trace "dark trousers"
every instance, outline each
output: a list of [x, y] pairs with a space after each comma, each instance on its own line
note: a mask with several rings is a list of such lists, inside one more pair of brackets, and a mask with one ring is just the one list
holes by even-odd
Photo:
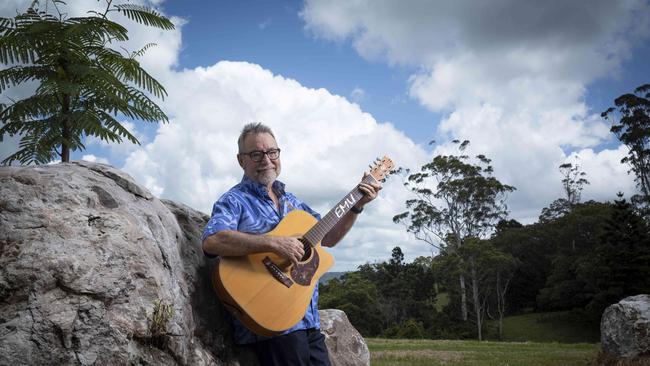
[[252, 346], [255, 353], [261, 366], [330, 366], [327, 349], [324, 341], [325, 337], [316, 329], [310, 329], [306, 330], [301, 330], [260, 342], [254, 343]]

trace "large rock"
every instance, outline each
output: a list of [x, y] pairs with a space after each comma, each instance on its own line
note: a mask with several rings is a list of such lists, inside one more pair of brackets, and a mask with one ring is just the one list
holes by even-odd
[[627, 358], [634, 358], [645, 355], [650, 355], [650, 295], [644, 294], [625, 298], [618, 303], [610, 306], [604, 311], [601, 321], [601, 342], [603, 352], [616, 357]]
[[[258, 365], [250, 351], [232, 346], [229, 327], [224, 321], [223, 310], [213, 293], [209, 279], [214, 263], [204, 257], [200, 248], [201, 231], [208, 219], [207, 215], [175, 202], [158, 199], [126, 174], [107, 165], [84, 162], [76, 162], [49, 166], [0, 168], [0, 365], [51, 365], [55, 364], [98, 365]], [[153, 313], [157, 303], [173, 308], [167, 322], [154, 321]]]
[[[0, 364], [25, 365], [54, 364], [173, 364], [220, 365], [231, 364], [237, 361], [227, 342], [228, 328], [219, 322], [221, 310], [214, 298], [207, 298], [206, 281], [210, 263], [203, 259], [195, 233], [207, 218], [195, 212], [174, 207], [178, 216], [186, 217], [185, 223], [180, 222], [166, 205], [124, 173], [105, 165], [83, 162], [49, 166], [0, 168]], [[152, 316], [156, 302], [173, 307], [173, 313], [157, 332]]]
[[367, 346], [363, 338], [357, 330], [352, 326], [344, 312], [340, 310], [330, 309], [318, 311], [321, 318], [321, 330], [324, 334], [326, 338], [326, 343], [330, 356], [330, 360], [333, 366], [357, 366], [370, 365], [370, 354]]

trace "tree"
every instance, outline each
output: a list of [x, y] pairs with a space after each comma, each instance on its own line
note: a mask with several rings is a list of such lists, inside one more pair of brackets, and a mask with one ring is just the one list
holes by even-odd
[[600, 242], [605, 228], [605, 223], [611, 216], [612, 208], [611, 204], [589, 201], [575, 206], [572, 212], [552, 222], [545, 224], [543, 228], [543, 239], [546, 243], [549, 252], [553, 253], [550, 268], [545, 287], [538, 292], [537, 305], [544, 310], [561, 310], [584, 309], [594, 292], [589, 290], [586, 282], [578, 274], [583, 261], [594, 253]]
[[435, 305], [435, 295], [432, 263], [430, 258], [419, 257], [411, 263], [403, 263], [404, 255], [399, 247], [393, 249], [392, 258], [385, 262], [360, 265], [357, 272], [349, 272], [338, 279], [334, 279], [320, 286], [320, 302], [323, 306], [344, 310], [357, 329], [366, 336], [403, 337], [423, 338], [423, 333], [433, 328], [436, 314]]
[[499, 221], [495, 227], [495, 235], [501, 234], [511, 229], [518, 229], [523, 227], [523, 225], [519, 222], [517, 220], [513, 219], [507, 220], [503, 219]]
[[611, 107], [601, 114], [603, 118], [615, 120], [610, 130], [629, 148], [628, 155], [620, 161], [624, 164], [630, 164], [631, 168], [629, 172], [633, 172], [640, 194], [633, 196], [632, 201], [648, 221], [650, 213], [650, 84], [645, 84], [635, 89], [633, 93], [624, 94], [615, 99], [615, 107]]
[[[434, 281], [430, 262], [422, 258], [418, 258], [412, 263], [404, 263], [404, 255], [400, 247], [395, 247], [392, 251], [392, 255], [388, 262], [379, 263], [359, 269], [368, 274], [379, 290], [382, 297], [381, 305], [382, 313], [382, 318], [386, 320], [385, 326], [390, 327], [394, 325], [399, 328], [410, 318], [416, 318], [426, 325], [430, 325], [430, 320], [427, 314], [433, 308], [435, 296]], [[369, 268], [370, 273], [366, 272]]]
[[[431, 162], [422, 166], [420, 171], [409, 175], [405, 184], [417, 197], [406, 201], [407, 211], [397, 215], [392, 219], [397, 223], [405, 223], [408, 232], [412, 233], [416, 239], [424, 241], [439, 250], [445, 249], [452, 252], [458, 250], [467, 238], [479, 238], [489, 233], [497, 222], [505, 217], [507, 210], [505, 203], [507, 193], [512, 191], [516, 188], [501, 183], [492, 176], [493, 169], [488, 158], [483, 155], [476, 155], [477, 163], [473, 164], [468, 155], [436, 155]], [[458, 278], [460, 288], [462, 320], [467, 320], [467, 311], [465, 283], [465, 274], [461, 271]], [[469, 141], [460, 142], [456, 140], [461, 154], [468, 145]]]
[[590, 319], [598, 321], [606, 307], [619, 301], [625, 297], [650, 292], [650, 237], [647, 224], [622, 197], [620, 192], [611, 213], [611, 217], [605, 221], [604, 230], [597, 246], [579, 259], [576, 271], [577, 277], [586, 284], [583, 291], [587, 302], [585, 308]]
[[396, 276], [400, 273], [402, 268], [404, 264], [404, 255], [400, 247], [398, 246], [393, 248], [391, 258], [389, 261], [387, 266], [391, 275]]
[[478, 341], [483, 339], [484, 318], [488, 311], [490, 299], [495, 299], [499, 320], [499, 335], [502, 335], [502, 321], [506, 306], [505, 295], [517, 261], [510, 255], [501, 251], [489, 240], [481, 240], [474, 238], [468, 238], [465, 243], [459, 250], [459, 255], [464, 259], [463, 263], [471, 285], [473, 316], [476, 327]]
[[382, 315], [380, 309], [380, 298], [376, 285], [356, 272], [345, 274], [342, 278], [337, 279], [333, 279], [325, 285], [321, 285], [321, 295], [320, 302], [323, 308], [336, 308], [344, 311], [349, 318], [351, 322], [360, 333], [366, 336], [376, 336], [380, 334], [382, 326]]
[[503, 305], [507, 305], [507, 313], [514, 313], [534, 309], [536, 305], [537, 296], [540, 289], [544, 287], [551, 267], [551, 259], [555, 252], [554, 241], [550, 240], [556, 232], [548, 229], [551, 224], [541, 224], [540, 223], [518, 227], [512, 227], [505, 230], [498, 231], [490, 240], [498, 250], [513, 257], [516, 264], [513, 271], [511, 280], [503, 293], [504, 298]]
[[578, 164], [574, 165], [571, 163], [564, 163], [559, 166], [559, 169], [563, 176], [562, 183], [564, 192], [566, 196], [566, 200], [569, 206], [569, 211], [574, 206], [580, 202], [581, 197], [581, 193], [585, 185], [590, 184], [588, 180], [585, 177], [586, 173], [580, 170]]
[[21, 136], [20, 149], [1, 162], [8, 165], [17, 160], [22, 164], [47, 163], [59, 157], [68, 163], [71, 151], [86, 149], [82, 140], [88, 136], [95, 136], [107, 142], [121, 142], [124, 137], [135, 144], [140, 141], [115, 119], [122, 116], [149, 122], [168, 121], [167, 116], [146, 94], [161, 98], [167, 95], [164, 87], [142, 68], [136, 59], [155, 44], [148, 44], [139, 50], [125, 55], [109, 47], [128, 40], [127, 29], [107, 17], [110, 12], [118, 13], [137, 23], [168, 30], [175, 28], [170, 20], [151, 9], [133, 4], [112, 4], [112, 0], [106, 0], [106, 8], [102, 13], [91, 11], [89, 16], [68, 18], [59, 8], [64, 2], [52, 0], [51, 4], [57, 14], [53, 15], [38, 8], [38, 1], [34, 1], [27, 11], [12, 18], [0, 18], [0, 63], [9, 66], [0, 72], [0, 91], [34, 81], [39, 85], [32, 96], [8, 104], [0, 104], [0, 142], [4, 134]]
[[585, 178], [586, 173], [580, 170], [578, 164], [574, 165], [571, 163], [564, 163], [559, 166], [559, 169], [563, 177], [562, 181], [563, 191], [565, 193], [565, 197], [557, 199], [549, 205], [549, 207], [543, 208], [539, 218], [540, 222], [549, 222], [565, 215], [572, 211], [573, 207], [579, 203], [581, 199], [581, 193], [585, 185], [590, 184], [590, 182]]

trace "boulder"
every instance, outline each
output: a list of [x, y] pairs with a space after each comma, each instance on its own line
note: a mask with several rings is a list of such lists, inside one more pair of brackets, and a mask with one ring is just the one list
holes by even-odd
[[174, 212], [126, 174], [107, 165], [83, 162], [47, 166], [0, 167], [0, 364], [25, 365], [56, 364], [175, 364], [224, 365], [238, 362], [228, 343], [228, 330], [219, 316], [221, 310], [216, 300], [207, 295], [206, 285], [210, 263], [203, 258], [195, 233], [208, 217], [180, 205], [173, 205]]
[[607, 354], [616, 357], [629, 359], [650, 355], [650, 295], [646, 294], [642, 294], [625, 298], [619, 302], [608, 307], [604, 312], [601, 321], [601, 337], [602, 351]]
[[343, 311], [334, 309], [328, 309], [324, 310], [320, 310], [319, 313], [321, 320], [321, 330], [326, 338], [326, 344], [330, 355], [330, 359], [332, 366], [357, 366], [370, 365], [370, 354], [367, 346], [362, 336], [352, 325]]
[[126, 174], [108, 165], [81, 161], [47, 166], [0, 167], [0, 365], [69, 365], [258, 365], [251, 351], [233, 346], [229, 327], [224, 320], [224, 310], [211, 289], [210, 276], [214, 263], [203, 255], [200, 246], [200, 235], [209, 217], [185, 205], [157, 198]]

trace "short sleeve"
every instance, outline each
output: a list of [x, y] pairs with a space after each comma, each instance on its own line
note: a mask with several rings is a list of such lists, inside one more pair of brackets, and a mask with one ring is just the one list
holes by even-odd
[[287, 197], [288, 199], [295, 208], [308, 212], [310, 214], [318, 220], [321, 220], [321, 215], [306, 204], [298, 199], [293, 194], [289, 193], [288, 192]]
[[238, 224], [242, 211], [242, 205], [230, 194], [226, 193], [218, 200], [214, 203], [212, 211], [211, 217], [204, 229], [201, 240], [203, 241], [209, 236], [221, 231], [228, 230], [237, 230]]

